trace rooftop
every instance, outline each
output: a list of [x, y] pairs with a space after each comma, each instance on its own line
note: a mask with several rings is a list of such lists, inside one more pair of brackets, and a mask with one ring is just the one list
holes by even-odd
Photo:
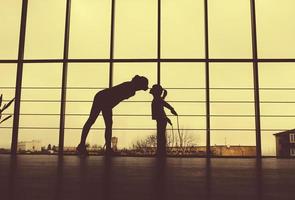
[[276, 135], [282, 135], [291, 133], [295, 133], [295, 129], [290, 129], [290, 130], [279, 132], [272, 135], [278, 136]]

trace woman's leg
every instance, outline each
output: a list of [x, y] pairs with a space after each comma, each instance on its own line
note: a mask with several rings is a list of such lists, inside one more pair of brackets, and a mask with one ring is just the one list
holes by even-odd
[[101, 110], [100, 109], [98, 104], [98, 100], [95, 98], [93, 102], [89, 117], [83, 127], [82, 132], [81, 138], [80, 145], [85, 146], [86, 140], [88, 134], [90, 129], [95, 122], [97, 118], [98, 117]]
[[107, 110], [103, 110], [102, 113], [105, 123], [105, 138], [106, 152], [107, 154], [112, 152], [111, 146], [112, 130], [113, 121], [112, 118], [112, 109], [105, 109]]

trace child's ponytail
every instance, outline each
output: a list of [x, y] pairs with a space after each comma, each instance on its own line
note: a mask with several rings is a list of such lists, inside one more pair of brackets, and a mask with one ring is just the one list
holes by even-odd
[[167, 90], [163, 89], [162, 99], [165, 99], [167, 95]]

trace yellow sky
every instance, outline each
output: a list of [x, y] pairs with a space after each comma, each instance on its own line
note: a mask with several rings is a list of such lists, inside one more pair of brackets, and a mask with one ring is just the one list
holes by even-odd
[[[161, 58], [204, 58], [204, 21], [203, 0], [162, 0]], [[115, 33], [114, 58], [157, 58], [157, 0], [116, 0]], [[252, 58], [250, 4], [248, 0], [209, 0], [209, 50], [211, 58]], [[110, 20], [111, 0], [72, 0], [69, 58], [108, 58], [110, 50]], [[21, 114], [57, 114], [52, 116], [22, 115], [20, 119], [20, 126], [59, 128], [60, 92], [62, 64], [50, 64], [24, 64], [23, 87], [58, 87], [54, 89], [22, 89], [22, 100], [50, 100], [54, 102], [21, 102]], [[260, 58], [295, 58], [295, 26], [293, 22], [295, 18], [294, 8], [295, 4], [294, 0], [256, 0], [257, 18], [258, 54]], [[63, 58], [63, 47], [65, 7], [65, 0], [29, 0], [25, 52], [25, 58], [30, 59], [53, 58]], [[210, 90], [211, 100], [216, 102], [210, 105], [212, 115], [254, 115], [253, 89], [252, 63], [211, 63], [210, 68], [210, 87], [215, 88], [249, 88], [244, 90], [228, 90], [214, 89]], [[66, 114], [88, 114], [93, 96], [100, 88], [108, 87], [109, 63], [69, 63], [67, 100], [84, 102], [68, 102]], [[168, 101], [182, 100], [187, 101], [205, 101], [205, 63], [161, 63], [161, 76], [162, 86], [168, 88], [200, 88], [183, 90], [175, 89], [168, 90]], [[0, 59], [17, 59], [21, 4], [21, 0], [0, 0]], [[293, 76], [295, 72], [294, 63], [260, 63], [259, 67], [260, 83], [261, 88], [295, 88], [295, 82]], [[261, 90], [261, 115], [295, 115], [295, 106], [290, 103], [265, 103], [265, 101], [294, 101], [295, 97], [292, 90]], [[157, 82], [157, 63], [114, 63], [114, 85], [129, 80], [136, 74], [147, 76], [151, 85]], [[255, 131], [212, 131], [212, 145], [225, 143], [233, 145], [255, 145]], [[255, 117], [223, 117], [211, 116], [211, 129], [255, 129]], [[66, 115], [66, 128], [78, 128], [78, 130], [65, 130], [65, 146], [75, 146], [79, 141], [80, 133], [87, 116]], [[19, 140], [40, 139], [45, 146], [47, 143], [58, 144], [58, 130], [35, 130], [28, 129], [19, 131]], [[155, 123], [148, 116], [138, 117], [125, 117], [115, 116], [114, 121], [114, 128], [155, 128]], [[150, 103], [140, 103], [124, 102], [114, 109], [114, 114], [150, 114]], [[290, 129], [295, 127], [292, 117], [277, 118], [261, 117], [262, 129]], [[172, 103], [180, 115], [205, 115], [205, 102], [192, 102], [190, 103]], [[155, 132], [151, 131], [114, 131], [114, 136], [119, 136], [119, 147], [129, 146], [136, 140]], [[15, 87], [16, 64], [0, 64], [0, 87]], [[179, 118], [182, 128], [199, 129], [206, 129], [205, 117], [187, 117]], [[273, 131], [263, 131], [262, 136], [263, 153], [269, 155], [275, 153]], [[91, 130], [88, 141], [92, 144], [103, 145], [103, 130]], [[11, 129], [0, 129], [0, 147], [9, 146], [11, 138]], [[205, 145], [205, 131], [189, 131], [196, 136], [196, 144]], [[129, 100], [150, 101], [152, 97], [146, 92], [140, 92]], [[14, 89], [0, 89], [6, 99], [14, 97]], [[103, 119], [99, 117], [94, 127], [103, 127]], [[219, 103], [215, 101], [249, 101], [245, 103]], [[95, 89], [73, 89], [73, 87], [91, 87]], [[7, 127], [12, 126], [12, 119], [3, 125]], [[176, 124], [176, 119], [172, 116], [172, 121]], [[12, 106], [8, 112], [13, 112]]]

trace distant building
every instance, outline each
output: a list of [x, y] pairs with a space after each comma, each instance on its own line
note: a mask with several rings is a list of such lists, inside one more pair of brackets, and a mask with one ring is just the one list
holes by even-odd
[[18, 147], [18, 151], [27, 151], [34, 152], [41, 151], [41, 141], [39, 140], [33, 140], [31, 141], [22, 141], [18, 142], [17, 149]]
[[276, 153], [277, 157], [286, 157], [284, 158], [291, 157], [295, 157], [295, 129], [294, 129], [282, 132], [280, 132], [273, 135], [276, 137]]
[[112, 137], [111, 139], [112, 147], [113, 151], [117, 151], [118, 138], [116, 137]]
[[235, 145], [231, 146], [223, 145], [214, 145], [216, 146], [211, 146], [211, 151], [213, 156], [234, 156], [249, 157], [256, 156], [256, 146], [247, 146]]
[[[241, 157], [252, 157], [256, 156], [256, 146], [246, 146], [236, 145], [232, 146], [220, 145], [215, 145], [210, 147], [211, 149], [211, 155], [213, 156], [228, 157], [236, 157], [234, 156]], [[167, 151], [168, 155], [183, 156], [206, 156], [206, 146], [193, 146], [191, 147], [167, 147]], [[137, 150], [139, 154], [140, 153], [146, 155], [153, 155], [156, 151], [156, 147], [144, 147], [142, 148]]]
[[64, 149], [65, 152], [76, 152], [76, 147], [74, 146], [65, 146]]

